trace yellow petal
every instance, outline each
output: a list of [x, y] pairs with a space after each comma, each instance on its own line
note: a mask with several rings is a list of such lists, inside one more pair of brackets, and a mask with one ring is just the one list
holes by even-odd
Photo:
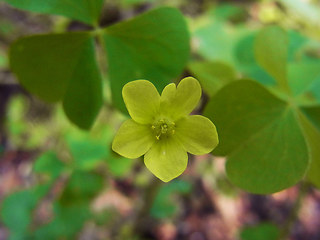
[[156, 142], [146, 154], [144, 158], [144, 162], [147, 168], [157, 177], [162, 181], [167, 182], [177, 177], [183, 173], [187, 167], [188, 157], [187, 153], [184, 149], [180, 142], [170, 136], [169, 138], [165, 138], [160, 140]]
[[122, 93], [124, 101], [129, 113], [133, 120], [134, 120], [138, 123], [145, 124], [153, 122], [155, 117], [159, 111], [160, 105], [160, 96], [157, 90], [154, 85], [150, 82], [145, 80], [138, 80], [127, 83], [123, 88]]
[[149, 125], [145, 125], [139, 124], [134, 121], [130, 119], [126, 121], [122, 124], [115, 137], [112, 144], [112, 150], [125, 157], [130, 158], [137, 158], [141, 156], [147, 152], [155, 141], [155, 138], [151, 130]]
[[176, 132], [175, 134], [184, 147], [186, 151], [187, 151], [193, 154], [198, 155], [206, 154], [212, 151], [218, 144], [218, 136], [215, 125], [207, 118], [203, 116], [197, 115], [191, 115], [193, 116], [188, 116], [178, 121], [175, 128]]

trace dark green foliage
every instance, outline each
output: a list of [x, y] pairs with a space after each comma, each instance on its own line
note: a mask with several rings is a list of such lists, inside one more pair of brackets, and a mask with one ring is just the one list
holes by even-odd
[[49, 175], [50, 179], [54, 179], [59, 176], [64, 167], [64, 164], [62, 163], [54, 152], [53, 152], [50, 151], [43, 154], [39, 157], [36, 160], [33, 166], [33, 171], [36, 173]]
[[277, 226], [274, 225], [269, 223], [263, 223], [256, 226], [248, 227], [244, 228], [240, 234], [241, 240], [278, 240], [280, 235], [280, 232]]
[[[255, 193], [270, 193], [282, 190], [293, 185], [299, 181], [307, 174], [307, 178], [314, 184], [319, 185], [319, 178], [317, 173], [319, 169], [320, 154], [317, 145], [319, 141], [318, 118], [318, 102], [315, 93], [319, 90], [316, 83], [319, 77], [318, 62], [309, 60], [288, 62], [293, 55], [287, 56], [294, 49], [288, 50], [286, 33], [278, 27], [270, 26], [260, 31], [254, 39], [248, 38], [243, 43], [254, 44], [255, 59], [250, 55], [240, 54], [246, 52], [238, 51], [238, 56], [247, 60], [247, 63], [254, 64], [256, 60], [266, 72], [276, 80], [277, 84], [273, 87], [271, 92], [261, 85], [248, 80], [231, 83], [217, 93], [210, 101], [204, 113], [216, 123], [220, 139], [220, 144], [214, 153], [228, 157], [226, 168], [228, 176], [233, 183], [242, 188]], [[303, 42], [298, 39], [297, 35], [291, 35], [294, 45], [299, 45]]]
[[[130, 81], [138, 79], [147, 79], [153, 82], [160, 90], [175, 77], [179, 75], [187, 62], [189, 55], [189, 35], [185, 21], [181, 13], [176, 9], [164, 7], [143, 14], [135, 18], [95, 32], [78, 32], [59, 34], [38, 35], [19, 39], [11, 46], [10, 55], [10, 63], [12, 71], [16, 74], [21, 84], [29, 91], [45, 101], [50, 102], [62, 101], [65, 113], [71, 121], [79, 127], [86, 130], [91, 128], [102, 105], [103, 96], [102, 91], [102, 81], [95, 57], [94, 35], [98, 34], [106, 50], [108, 58], [109, 77], [111, 82], [112, 98], [115, 106], [125, 112], [124, 105], [121, 94], [121, 90], [124, 84]], [[172, 20], [176, 24], [171, 24]]]
[[84, 22], [84, 23], [96, 25], [104, 2], [103, 0], [45, 0], [47, 1], [39, 0], [26, 0], [22, 1], [18, 0], [3, 0], [12, 5], [20, 9], [27, 10], [40, 13], [54, 14], [61, 15]]
[[167, 184], [162, 186], [157, 194], [154, 202], [151, 209], [151, 214], [153, 217], [161, 219], [166, 218], [172, 217], [176, 212], [178, 210], [174, 200], [173, 201], [174, 193], [180, 193], [185, 194], [189, 193], [192, 189], [192, 187], [190, 183], [180, 180], [175, 180]]
[[104, 30], [103, 37], [109, 63], [109, 74], [113, 96], [113, 103], [124, 112], [126, 111], [121, 95], [122, 87], [129, 81], [140, 79], [146, 79], [150, 81], [160, 90], [171, 81], [171, 79], [179, 75], [185, 66], [189, 56], [189, 36], [186, 24], [184, 19], [180, 12], [172, 8], [160, 8], [143, 14], [133, 19], [119, 23]]
[[64, 110], [69, 119], [81, 128], [85, 129], [89, 129], [92, 125], [102, 105], [102, 84], [100, 75], [94, 53], [94, 40], [89, 32], [77, 33], [73, 33], [42, 35], [38, 35], [20, 39], [11, 46], [10, 55], [10, 62], [12, 70], [18, 77], [21, 84], [32, 93], [44, 100], [50, 102], [63, 101]]
[[74, 205], [85, 204], [89, 202], [102, 188], [103, 184], [103, 178], [97, 174], [92, 173], [88, 172], [74, 171], [71, 175], [65, 188], [62, 194], [60, 199], [60, 203], [65, 206]]
[[85, 221], [89, 219], [91, 215], [88, 204], [81, 205], [75, 204], [71, 206], [63, 206], [58, 203], [54, 207], [54, 219], [48, 224], [44, 225], [35, 231], [33, 238], [37, 240], [48, 239], [48, 240], [63, 239], [75, 239], [76, 235], [82, 228]]
[[19, 191], [12, 194], [6, 197], [2, 203], [1, 208], [1, 217], [4, 223], [9, 229], [11, 233], [10, 239], [23, 239], [27, 238], [31, 234], [29, 226], [32, 220], [33, 212], [37, 205], [40, 199], [46, 194], [49, 189], [50, 185], [40, 185], [32, 189]]
[[190, 70], [196, 78], [200, 81], [201, 85], [205, 90], [209, 96], [213, 96], [217, 91], [221, 89], [221, 87], [237, 78], [235, 70], [229, 65], [222, 62], [214, 61], [201, 61], [197, 62], [192, 62], [189, 66]]
[[228, 85], [215, 95], [207, 107], [205, 113], [208, 117], [214, 119], [219, 133], [220, 143], [214, 153], [219, 155], [228, 156], [228, 161], [226, 166], [228, 175], [232, 182], [242, 188], [255, 193], [269, 193], [279, 191], [296, 183], [303, 177], [308, 166], [308, 150], [301, 130], [293, 109], [283, 101], [277, 98], [270, 93], [259, 84], [248, 80], [241, 80]]

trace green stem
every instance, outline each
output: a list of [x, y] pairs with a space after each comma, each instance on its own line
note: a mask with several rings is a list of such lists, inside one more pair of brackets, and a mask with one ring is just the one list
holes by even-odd
[[105, 84], [104, 88], [105, 88], [107, 93], [106, 96], [106, 100], [109, 106], [110, 104], [111, 106], [111, 90], [110, 81], [107, 81], [107, 55], [106, 50], [104, 46], [104, 42], [103, 35], [104, 29], [102, 29], [98, 27], [96, 27], [92, 34], [96, 37], [99, 44], [97, 51], [96, 50], [98, 57], [98, 62], [100, 69], [101, 74]]
[[161, 187], [162, 183], [159, 179], [155, 178], [154, 178], [152, 182], [150, 184], [146, 189], [143, 198], [143, 205], [137, 216], [133, 229], [134, 232], [138, 233], [144, 230], [146, 225], [147, 227], [148, 225], [149, 219], [148, 219], [151, 208], [160, 187]]
[[302, 202], [303, 199], [307, 193], [309, 188], [309, 184], [305, 182], [302, 182], [299, 188], [299, 192], [297, 197], [292, 207], [292, 209], [287, 219], [286, 223], [281, 231], [279, 240], [283, 240], [288, 239], [288, 238], [294, 225], [298, 218], [298, 217]]

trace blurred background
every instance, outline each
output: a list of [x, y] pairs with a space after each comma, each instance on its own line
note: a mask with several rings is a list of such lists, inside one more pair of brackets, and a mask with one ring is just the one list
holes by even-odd
[[[91, 131], [85, 132], [72, 125], [63, 113], [61, 104], [47, 104], [26, 92], [19, 84], [9, 68], [8, 51], [10, 44], [19, 37], [40, 33], [73, 31], [91, 29], [84, 24], [64, 17], [32, 13], [15, 9], [0, 0], [0, 201], [1, 207], [0, 240], [11, 239], [113, 239], [118, 240], [159, 239], [168, 240], [179, 239], [202, 240], [275, 240], [282, 236], [294, 240], [320, 240], [320, 192], [306, 185], [303, 197], [298, 195], [298, 186], [268, 196], [249, 194], [233, 186], [227, 179], [224, 169], [225, 159], [209, 155], [201, 156], [189, 156], [188, 170], [175, 180], [164, 185], [145, 168], [142, 159], [130, 160], [112, 153], [110, 145], [115, 132], [126, 117], [108, 103], [104, 105]], [[288, 30], [293, 59], [318, 59], [320, 55], [320, 2], [315, 0], [244, 1], [178, 0], [107, 0], [104, 5], [100, 25], [108, 26], [159, 6], [169, 6], [178, 8], [186, 18], [191, 36], [191, 57], [182, 74], [175, 81], [189, 75], [196, 77], [204, 87], [202, 106], [216, 90], [211, 87], [209, 79], [218, 79], [227, 82], [235, 78], [246, 77], [254, 78], [266, 85], [271, 84], [272, 80], [265, 72], [256, 68], [252, 48], [255, 34], [264, 25], [276, 23]], [[110, 94], [105, 91], [105, 99]]]

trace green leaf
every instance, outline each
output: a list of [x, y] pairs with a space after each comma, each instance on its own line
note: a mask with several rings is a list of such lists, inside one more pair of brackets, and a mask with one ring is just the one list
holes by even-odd
[[319, 132], [320, 130], [320, 106], [318, 105], [313, 106], [301, 107], [301, 111], [306, 115], [308, 119]]
[[2, 204], [2, 209], [1, 213], [2, 219], [6, 226], [13, 232], [26, 233], [32, 217], [31, 215], [34, 208], [36, 204], [36, 200], [30, 191], [25, 191], [17, 192], [12, 194], [5, 198], [4, 202]]
[[319, 82], [320, 78], [320, 61], [316, 61], [314, 62], [308, 62], [290, 63], [288, 66], [288, 77], [290, 86], [294, 95], [299, 95], [307, 92], [312, 92], [313, 83], [318, 80]]
[[102, 80], [95, 57], [94, 50], [94, 39], [92, 38], [88, 44], [84, 46], [80, 57], [76, 66], [75, 67], [74, 72], [70, 81], [63, 100], [63, 107], [65, 112], [69, 119], [79, 127], [83, 129], [90, 129], [93, 124], [95, 119], [98, 114], [103, 103]]
[[216, 94], [210, 101], [205, 110], [205, 115], [212, 119], [216, 125], [219, 136], [220, 143], [214, 152], [219, 155], [227, 155], [228, 158], [226, 168], [228, 176], [234, 184], [250, 192], [262, 194], [276, 192], [296, 184], [304, 175], [307, 169], [309, 161], [308, 151], [305, 140], [294, 111], [287, 103], [277, 98], [269, 92], [262, 86], [255, 82], [247, 80], [232, 82]]
[[255, 41], [254, 48], [255, 57], [257, 61], [270, 75], [276, 79], [280, 87], [285, 90], [288, 90], [287, 75], [287, 68], [288, 46], [288, 40], [287, 33], [281, 28], [277, 26], [268, 26], [261, 30], [256, 37]]
[[251, 33], [250, 31], [250, 33], [241, 38], [240, 39], [235, 45], [234, 51], [237, 68], [238, 69], [247, 77], [251, 79], [253, 79], [264, 85], [273, 85], [275, 84], [275, 80], [264, 70], [258, 65], [255, 59], [254, 54], [254, 42], [256, 33]]
[[241, 240], [278, 240], [280, 235], [280, 231], [278, 227], [270, 223], [263, 223], [258, 225], [244, 228], [241, 232], [240, 236], [241, 238]]
[[254, 46], [254, 42], [256, 33], [254, 32], [250, 32], [238, 40], [236, 44], [235, 45], [234, 51], [235, 59], [237, 60], [236, 63], [240, 65], [251, 65], [256, 63], [256, 61], [254, 55], [254, 50], [253, 52]]
[[[229, 84], [218, 92], [209, 102], [205, 109], [205, 115], [214, 120], [215, 124], [218, 121], [229, 118], [229, 121], [225, 122], [224, 125], [220, 126], [216, 124], [219, 134], [220, 142], [219, 146], [215, 149], [214, 153], [220, 155], [226, 155], [228, 154], [241, 143], [244, 136], [248, 138], [266, 125], [272, 122], [276, 118], [280, 116], [286, 106], [286, 103], [276, 98], [259, 84], [249, 80], [241, 80]], [[242, 125], [242, 129], [238, 129], [239, 125]], [[224, 98], [229, 102], [223, 102]], [[266, 114], [266, 118], [260, 117]], [[232, 115], [238, 116], [235, 119]], [[223, 106], [229, 106], [224, 109]], [[220, 111], [224, 113], [220, 115]], [[258, 121], [254, 121], [256, 117]], [[252, 118], [252, 122], [248, 120]], [[250, 93], [249, 96], [245, 94]], [[244, 125], [246, 122], [248, 126]], [[243, 130], [245, 126], [247, 129]], [[232, 116], [230, 118], [226, 116]], [[229, 127], [225, 127], [226, 124]], [[234, 136], [231, 138], [228, 136]]]
[[112, 174], [113, 176], [117, 177], [121, 177], [126, 175], [130, 170], [133, 165], [134, 161], [133, 161], [130, 159], [125, 158], [121, 157], [117, 157], [113, 155], [112, 155], [107, 158], [108, 171], [109, 170]]
[[233, 4], [227, 3], [223, 3], [218, 5], [213, 9], [212, 13], [212, 17], [216, 18], [218, 20], [222, 21], [226, 21], [230, 20], [231, 21], [235, 21], [245, 19], [247, 14], [245, 9], [243, 7], [237, 6]]
[[7, 68], [8, 62], [7, 55], [0, 47], [0, 70], [3, 69]]
[[48, 185], [43, 185], [29, 190], [23, 190], [12, 194], [8, 196], [3, 200], [1, 208], [1, 217], [5, 225], [9, 228], [11, 232], [16, 234], [17, 236], [20, 235], [25, 236], [28, 232], [29, 225], [32, 220], [32, 213], [41, 197], [49, 190]]
[[97, 24], [104, 1], [102, 0], [45, 0], [47, 1], [39, 0], [23, 0], [25, 1], [17, 0], [3, 0], [14, 7], [24, 10], [40, 13], [55, 14], [64, 16], [69, 17], [73, 19], [81, 21], [88, 24], [97, 25]]
[[109, 155], [109, 148], [105, 144], [88, 139], [74, 139], [70, 138], [67, 140], [70, 148], [70, 150], [74, 160], [74, 164], [76, 168], [84, 170], [90, 170], [95, 168], [99, 163], [103, 162], [105, 158]]
[[320, 188], [320, 178], [319, 174], [320, 170], [320, 151], [319, 147], [320, 137], [320, 106], [315, 106], [313, 107], [303, 107], [299, 112], [298, 116], [308, 144], [311, 162], [307, 175], [307, 179], [317, 187]]
[[[241, 38], [240, 39], [235, 46], [235, 54], [236, 62], [239, 68], [251, 79], [257, 80], [259, 82], [265, 85], [274, 85], [275, 81], [273, 77], [258, 65], [255, 56], [254, 47], [257, 47], [256, 36], [260, 35], [255, 32], [250, 32], [250, 33]], [[297, 32], [293, 31], [289, 31], [288, 34], [288, 56], [286, 62], [289, 62], [289, 69], [288, 69], [290, 76], [287, 78], [290, 84], [290, 77], [294, 75], [289, 72], [293, 70], [295, 65], [306, 65], [309, 63], [303, 62], [297, 62], [304, 56], [305, 52], [305, 47], [309, 40]], [[316, 65], [315, 61], [314, 63], [310, 63], [310, 65]]]
[[209, 96], [213, 96], [218, 90], [228, 83], [236, 79], [236, 73], [232, 67], [227, 64], [221, 62], [215, 61], [209, 62], [208, 60], [203, 62], [193, 62], [189, 64], [189, 68], [192, 73], [199, 81], [204, 90]]
[[34, 239], [32, 237], [32, 233], [28, 234], [30, 233], [24, 233], [14, 232], [10, 232], [8, 240], [30, 240]]
[[312, 83], [310, 87], [306, 93], [308, 94], [306, 95], [311, 95], [312, 100], [314, 100], [318, 103], [320, 103], [320, 76], [316, 78]]
[[294, 30], [289, 30], [288, 33], [289, 40], [288, 49], [288, 61], [290, 62], [295, 61], [302, 57], [301, 55], [302, 53], [305, 54], [304, 49], [303, 49], [308, 42], [310, 41], [307, 37], [303, 35], [299, 32], [293, 31]]
[[[256, 64], [256, 60], [254, 50], [255, 40], [257, 33], [255, 32], [250, 32], [243, 37], [239, 39], [239, 40], [235, 46], [235, 55], [237, 60], [237, 64], [242, 65], [247, 65]], [[287, 60], [290, 62], [293, 62], [300, 59], [302, 56], [305, 45], [309, 42], [308, 38], [302, 35], [298, 32], [294, 31], [290, 30], [292, 31], [288, 31], [289, 44], [288, 45], [288, 56]]]
[[88, 204], [97, 193], [102, 189], [103, 185], [103, 179], [100, 175], [88, 172], [78, 171], [72, 172], [72, 174], [62, 194], [60, 199], [60, 203], [65, 206], [68, 206], [76, 204]]
[[33, 168], [34, 172], [38, 173], [42, 173], [47, 174], [52, 178], [58, 177], [63, 169], [64, 167], [64, 165], [57, 156], [56, 153], [49, 151], [50, 152], [46, 152], [36, 159], [35, 164], [34, 162]]
[[49, 102], [55, 102], [63, 100], [64, 110], [71, 121], [81, 128], [86, 129], [90, 128], [102, 104], [102, 84], [97, 64], [94, 57], [94, 39], [90, 33], [84, 32], [75, 33], [40, 35], [33, 36], [19, 39], [11, 46], [10, 53], [10, 63], [12, 71], [16, 74], [21, 84], [29, 91], [43, 100]]
[[[255, 57], [254, 48], [255, 38], [257, 34], [256, 32], [251, 32], [240, 39], [235, 45], [234, 51], [237, 67], [239, 69], [245, 74], [245, 76], [255, 80], [265, 85], [275, 85], [275, 79], [271, 76], [265, 70], [260, 67], [256, 61]], [[298, 64], [294, 62], [301, 58], [305, 53], [303, 47], [307, 44], [309, 40], [304, 36], [297, 32], [293, 31], [289, 31], [288, 34], [289, 41], [288, 48], [288, 56], [287, 61], [290, 62], [288, 68], [289, 75], [288, 80], [290, 85], [290, 79], [292, 75], [292, 69], [294, 72], [294, 67], [291, 66], [294, 64]]]
[[262, 84], [266, 86], [271, 86], [273, 87], [276, 83], [276, 82], [272, 76], [271, 76], [263, 69], [258, 65], [256, 64], [252, 65], [246, 65], [241, 67], [242, 69], [242, 70], [248, 78], [253, 79]]
[[176, 202], [173, 201], [172, 196], [173, 194], [177, 193], [181, 193], [185, 194], [190, 192], [192, 188], [191, 184], [185, 181], [179, 180], [175, 180], [171, 182], [162, 186], [156, 196], [152, 206], [151, 209], [151, 216], [161, 219], [172, 217], [176, 212], [177, 210], [177, 206]]
[[194, 38], [199, 45], [197, 50], [201, 56], [210, 61], [222, 61], [230, 64], [234, 64], [233, 48], [234, 42], [237, 32], [235, 32], [233, 28], [229, 27], [229, 26], [218, 21], [214, 21], [214, 22], [206, 25], [202, 27], [197, 29], [193, 34]]
[[44, 239], [48, 240], [65, 239], [76, 239], [75, 235], [81, 230], [84, 224], [89, 218], [91, 215], [90, 210], [88, 204], [78, 205], [80, 204], [74, 204], [70, 206], [62, 206], [59, 204], [55, 204], [54, 209], [54, 219], [48, 224], [41, 227], [36, 230], [34, 235], [34, 239], [38, 240], [42, 240]]
[[65, 34], [36, 35], [19, 39], [11, 45], [10, 52], [10, 63], [12, 71], [16, 74], [21, 84], [29, 91], [44, 100], [50, 102], [55, 102], [62, 99], [66, 91], [69, 81], [74, 73], [79, 57], [84, 46], [91, 36], [87, 33], [68, 33]]
[[111, 89], [113, 94], [112, 98], [115, 105], [124, 112], [126, 112], [121, 95], [122, 87], [129, 81], [140, 79], [145, 79], [150, 80], [160, 91], [173, 78], [178, 76], [184, 68], [189, 57], [189, 35], [187, 26], [183, 16], [177, 9], [166, 7], [162, 7], [145, 13], [130, 20], [122, 22], [104, 29], [103, 37], [108, 59], [109, 66], [109, 75], [111, 83]]

